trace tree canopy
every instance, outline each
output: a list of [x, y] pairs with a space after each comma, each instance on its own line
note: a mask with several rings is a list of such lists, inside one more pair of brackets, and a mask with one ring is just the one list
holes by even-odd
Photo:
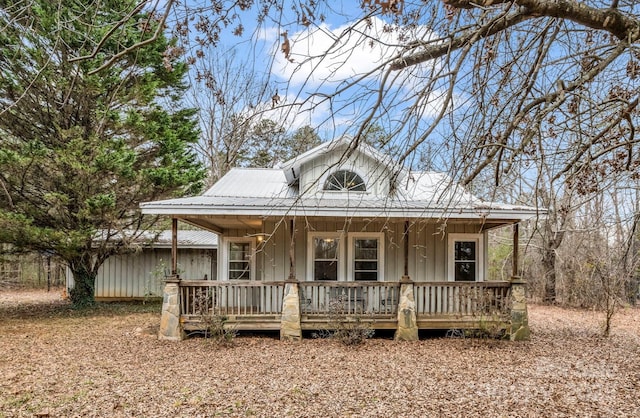
[[[165, 66], [178, 56], [194, 64], [205, 60], [216, 49], [235, 38], [249, 64], [267, 74], [252, 99], [243, 107], [284, 111], [282, 120], [269, 119], [282, 126], [290, 122], [289, 115], [315, 114], [313, 128], [332, 136], [351, 134], [353, 148], [378, 130], [385, 133], [383, 143], [401, 161], [446, 171], [463, 184], [511, 197], [514, 203], [541, 204], [560, 214], [571, 214], [574, 206], [565, 196], [585, 197], [620, 187], [636, 187], [640, 176], [640, 146], [636, 130], [640, 92], [640, 21], [637, 1], [491, 0], [382, 1], [366, 0], [359, 2], [307, 1], [285, 2], [269, 0], [190, 2], [162, 2], [123, 3], [118, 16], [109, 15], [110, 1], [99, 6], [108, 16], [100, 30], [86, 23], [87, 30], [73, 31], [82, 47], [69, 52], [68, 64], [84, 69], [86, 77], [110, 74], [164, 35], [164, 29], [178, 40], [176, 44], [166, 43], [156, 51], [163, 54]], [[79, 19], [69, 19], [50, 7], [50, 41], [63, 38], [52, 35], [89, 21], [92, 14], [77, 5]], [[5, 8], [8, 19], [0, 27], [17, 25], [32, 18], [26, 3], [15, 1]], [[567, 223], [560, 219], [549, 226], [548, 251], [556, 252]], [[201, 73], [209, 85], [216, 87], [213, 98], [234, 97], [219, 89], [225, 85], [218, 72]], [[29, 101], [30, 80], [24, 92], [14, 92], [14, 102]], [[616, 212], [614, 218], [637, 223], [636, 207], [632, 216]], [[231, 108], [230, 116], [241, 122], [245, 109]]]
[[191, 148], [199, 138], [195, 110], [181, 107], [180, 99], [186, 87], [183, 81], [187, 66], [167, 53], [172, 41], [163, 36], [132, 50], [111, 66], [93, 74], [104, 62], [106, 56], [123, 51], [161, 24], [152, 14], [141, 12], [136, 14], [137, 25], [120, 29], [100, 45], [100, 52], [93, 57], [72, 62], [73, 57], [90, 55], [95, 47], [86, 38], [102, 38], [122, 16], [127, 16], [137, 2], [126, 0], [107, 1], [104, 5], [43, 1], [4, 3], [0, 15], [0, 163], [0, 241], [11, 243], [16, 248], [46, 252], [65, 260], [74, 274], [75, 288], [71, 295], [76, 304], [91, 302], [97, 269], [108, 256], [129, 248], [134, 237], [155, 220], [142, 218], [137, 205], [143, 201], [195, 193], [201, 189], [204, 172]]

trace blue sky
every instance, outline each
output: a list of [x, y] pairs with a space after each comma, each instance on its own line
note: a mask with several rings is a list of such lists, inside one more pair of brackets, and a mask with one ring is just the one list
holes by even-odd
[[[243, 37], [232, 36], [227, 29], [219, 46], [220, 49], [235, 48], [238, 57], [246, 57], [243, 66], [252, 66], [257, 73], [270, 73], [270, 86], [281, 98], [280, 106], [272, 110], [270, 95], [263, 97], [262, 105], [265, 117], [284, 122], [285, 127], [292, 130], [304, 125], [312, 125], [325, 140], [344, 133], [353, 134], [358, 122], [362, 120], [373, 102], [378, 97], [376, 91], [381, 84], [381, 68], [383, 61], [399, 52], [398, 34], [382, 30], [389, 19], [380, 15], [372, 17], [367, 25], [363, 22], [357, 23], [364, 14], [356, 2], [334, 2], [331, 6], [334, 10], [326, 11], [327, 21], [314, 23], [306, 27], [297, 22], [294, 14], [280, 16], [278, 20], [267, 20], [258, 28], [254, 11], [240, 16], [245, 29]], [[382, 126], [398, 118], [392, 112], [403, 112], [403, 98], [411, 96], [414, 91], [423, 89], [423, 84], [429, 82], [424, 75], [434, 68], [433, 63], [415, 67], [400, 74], [392, 84], [386, 83], [389, 99], [401, 105], [388, 110], [379, 121]], [[441, 104], [437, 91], [428, 105], [424, 107], [422, 117], [429, 119]], [[410, 39], [430, 38], [435, 36], [428, 27], [417, 27], [408, 34]], [[286, 32], [291, 48], [288, 61], [280, 49]], [[349, 88], [329, 101], [327, 97], [358, 79], [357, 85]]]

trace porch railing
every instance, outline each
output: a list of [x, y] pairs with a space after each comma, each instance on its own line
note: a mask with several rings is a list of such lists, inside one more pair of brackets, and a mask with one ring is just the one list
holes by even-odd
[[[268, 282], [254, 281], [248, 282], [193, 280], [183, 280], [179, 283], [181, 315], [196, 316], [208, 313], [239, 316], [246, 315], [280, 315], [282, 310], [285, 282]], [[400, 288], [400, 282], [343, 282], [312, 281], [299, 283], [300, 313], [308, 317], [319, 316], [328, 316], [333, 314], [390, 317], [397, 314]], [[417, 317], [442, 316], [473, 316], [503, 314], [509, 312], [511, 286], [510, 282], [413, 282]]]
[[202, 315], [208, 313], [219, 315], [281, 315], [284, 290], [284, 282], [261, 282], [257, 281], [247, 282], [192, 280], [184, 280], [179, 283], [181, 315]]
[[299, 282], [300, 310], [302, 315], [313, 316], [325, 316], [334, 314], [345, 315], [388, 316], [397, 314], [400, 284], [391, 282], [329, 282], [316, 281], [312, 282]]
[[440, 315], [471, 316], [504, 314], [509, 310], [511, 285], [509, 282], [414, 282], [414, 291], [417, 315]]

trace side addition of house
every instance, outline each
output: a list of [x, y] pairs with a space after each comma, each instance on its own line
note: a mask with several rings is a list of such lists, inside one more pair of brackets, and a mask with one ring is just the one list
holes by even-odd
[[[528, 338], [524, 284], [517, 276], [518, 222], [537, 215], [536, 208], [481, 201], [440, 173], [410, 171], [365, 143], [354, 149], [349, 139], [342, 138], [321, 145], [273, 169], [234, 168], [201, 196], [143, 203], [143, 213], [171, 216], [175, 232], [179, 222], [185, 222], [219, 234], [217, 281], [179, 275], [175, 263], [180, 248], [174, 245], [172, 276], [166, 283], [160, 336], [165, 339], [181, 339], [184, 332], [201, 327], [197, 301], [205, 297], [208, 310], [227, 316], [237, 329], [280, 329], [282, 339], [300, 339], [303, 330], [323, 328], [336, 305], [346, 318], [357, 316], [378, 329], [395, 329], [397, 339], [408, 340], [417, 339], [419, 329], [475, 328], [490, 321], [500, 322], [513, 339]], [[512, 227], [514, 240], [513, 277], [508, 281], [487, 281], [488, 230], [506, 226]]]

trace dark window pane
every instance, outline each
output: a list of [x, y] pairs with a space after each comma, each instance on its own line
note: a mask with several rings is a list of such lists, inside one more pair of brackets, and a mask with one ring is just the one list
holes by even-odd
[[476, 262], [455, 262], [455, 281], [476, 281]]
[[249, 263], [245, 262], [230, 262], [229, 265], [229, 269], [232, 270], [248, 270], [249, 268]]
[[378, 244], [378, 239], [356, 239], [354, 242], [355, 252], [354, 256], [356, 260], [377, 260], [378, 256], [378, 250], [377, 252]]
[[475, 261], [476, 259], [476, 241], [455, 241], [455, 260], [459, 260], [466, 261], [466, 260]]
[[373, 271], [377, 271], [377, 267], [378, 265], [377, 261], [355, 261], [355, 270], [357, 271], [366, 270]]
[[314, 280], [337, 280], [337, 268], [338, 264], [337, 261], [314, 261]]
[[360, 248], [377, 249], [378, 243], [378, 239], [357, 239], [356, 238], [355, 243], [356, 248]]
[[232, 280], [249, 280], [250, 278], [249, 271], [247, 270], [240, 270], [242, 271], [234, 270], [230, 270], [229, 273], [229, 279]]
[[354, 280], [359, 281], [376, 281], [378, 280], [377, 273], [376, 271], [356, 271], [354, 275]]
[[229, 260], [248, 260], [250, 252], [250, 248], [249, 243], [229, 243]]
[[329, 259], [333, 260], [337, 259], [337, 252], [338, 244], [339, 240], [331, 238], [314, 238], [314, 259], [322, 259], [326, 260]]
[[377, 254], [377, 250], [373, 249], [356, 249], [355, 254], [355, 259], [362, 260], [377, 260], [378, 256]]

